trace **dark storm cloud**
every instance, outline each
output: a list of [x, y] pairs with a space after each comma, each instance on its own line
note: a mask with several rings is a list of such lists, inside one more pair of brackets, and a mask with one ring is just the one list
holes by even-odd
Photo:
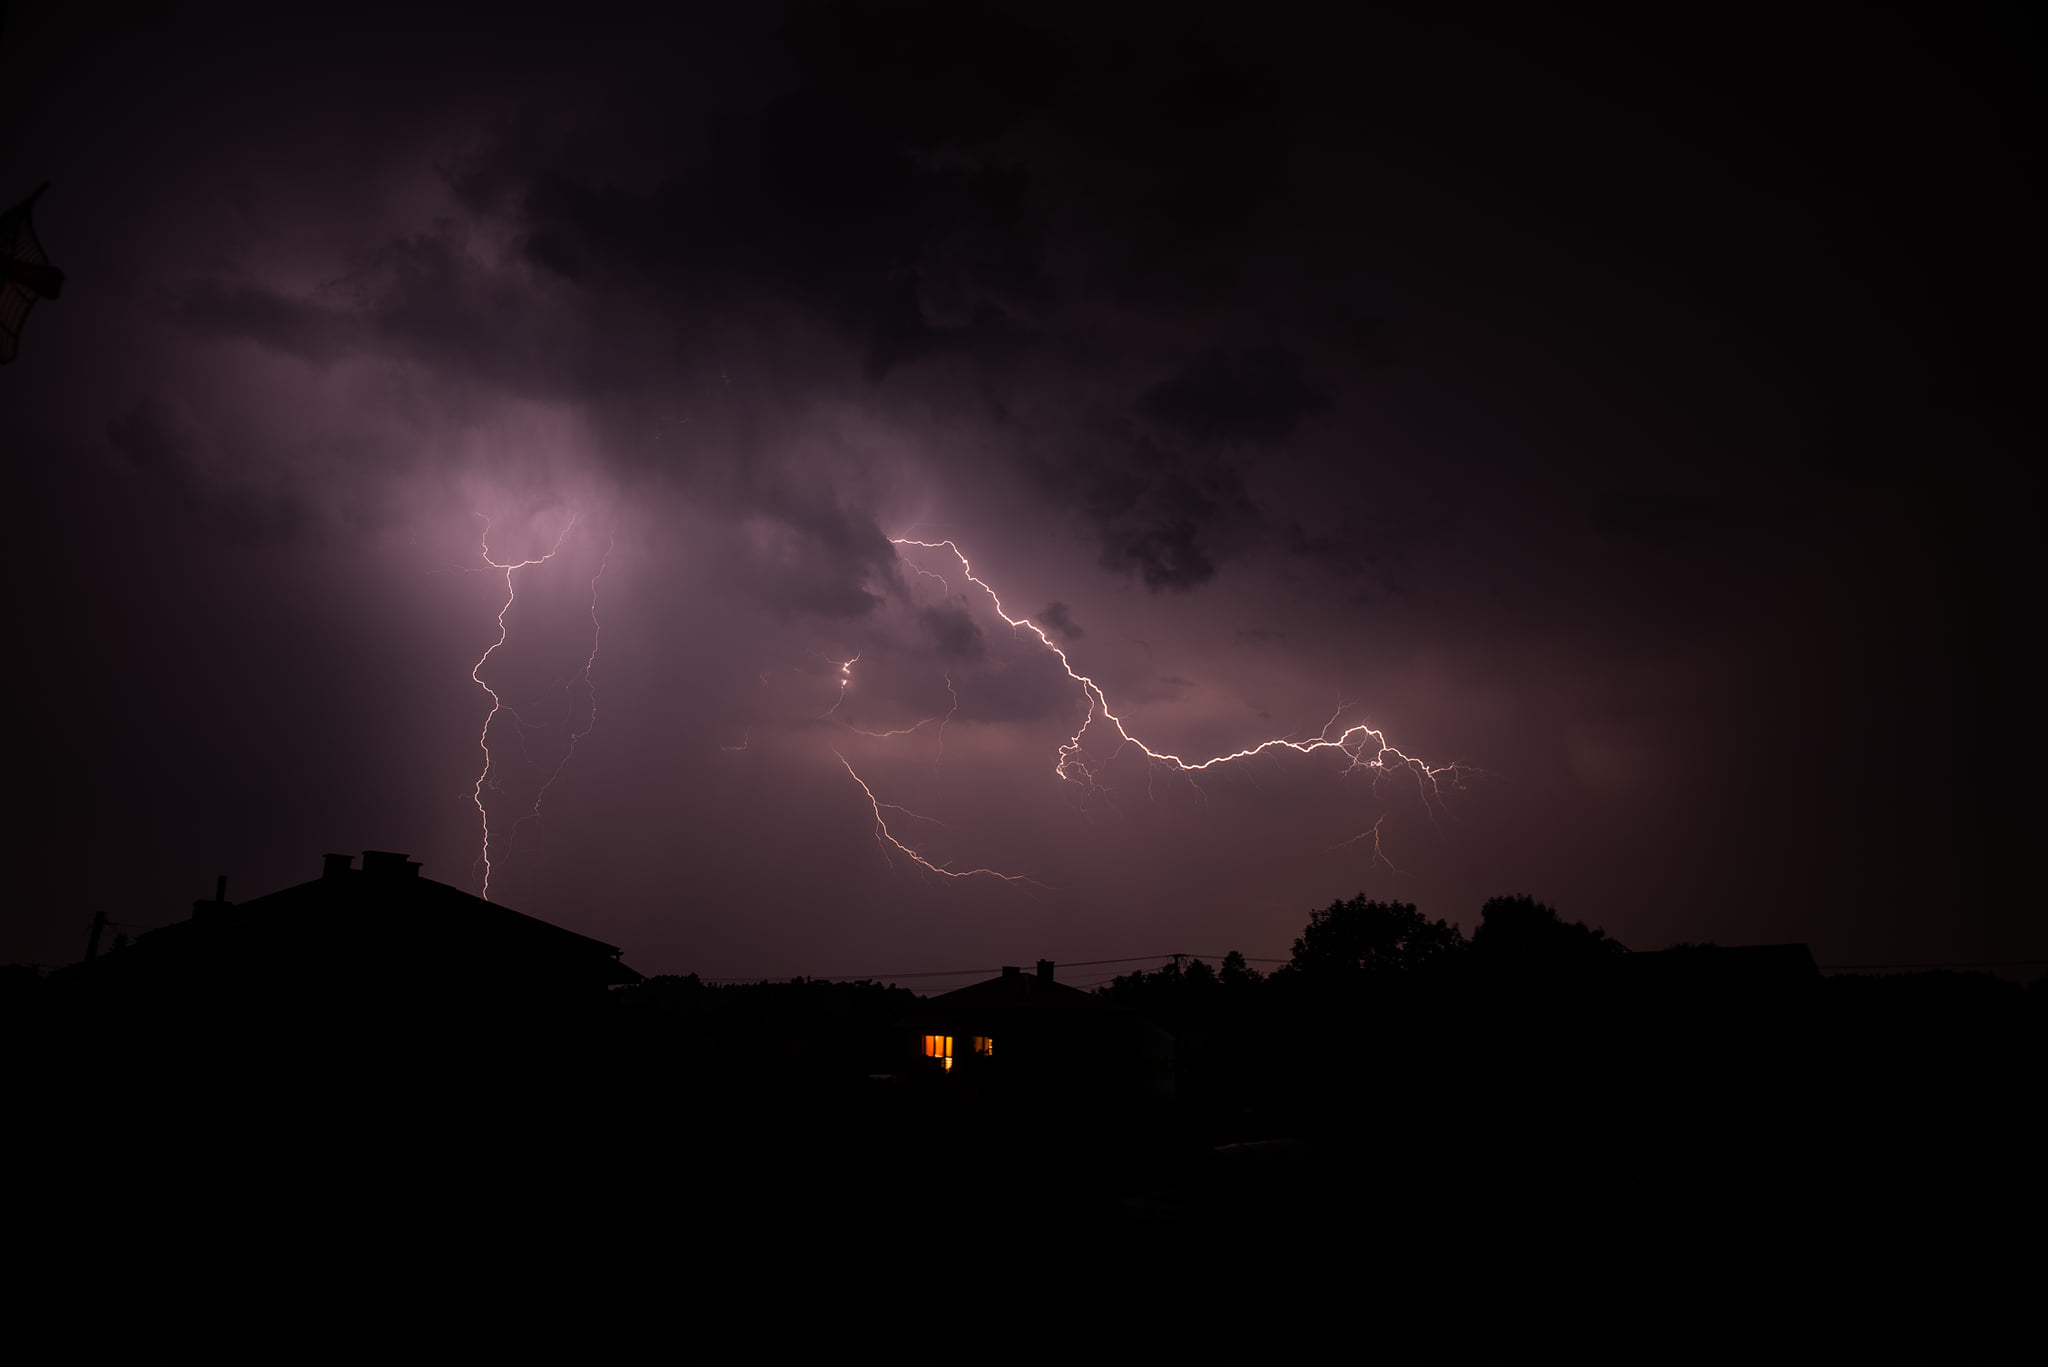
[[1084, 630], [1073, 618], [1068, 605], [1060, 601], [1053, 601], [1040, 610], [1033, 620], [1052, 629], [1064, 640], [1070, 642], [1081, 639], [1085, 634]]
[[1160, 424], [1183, 435], [1201, 439], [1270, 442], [1290, 437], [1305, 416], [1327, 404], [1326, 395], [1308, 380], [1300, 357], [1282, 348], [1265, 348], [1207, 355], [1144, 393], [1141, 409]]
[[1071, 205], [1084, 208], [1091, 220], [1085, 287], [1141, 309], [1177, 313], [1227, 295], [1240, 283], [1246, 260], [1239, 252], [1270, 176], [1286, 81], [1269, 53], [1260, 53], [1252, 27], [1177, 9], [1169, 15], [1124, 12], [1101, 25], [1077, 58], [1044, 133], [1048, 170]]
[[189, 414], [162, 395], [151, 394], [136, 402], [131, 408], [108, 423], [107, 435], [114, 448], [136, 466], [160, 477], [181, 488], [192, 478], [192, 466], [200, 444]]
[[[1679, 901], [1696, 937], [1831, 933], [2021, 903], [2028, 756], [2014, 754], [2034, 483], [1998, 467], [2031, 408], [2014, 290], [2029, 85], [1974, 20], [1753, 28], [1414, 12], [1347, 21], [1285, 7], [687, 6], [650, 25], [629, 11], [429, 16], [375, 6], [323, 27], [287, 7], [101, 25], [85, 6], [9, 16], [38, 59], [10, 77], [0, 163], [56, 183], [44, 228], [74, 282], [21, 373], [27, 425], [95, 448], [20, 461], [73, 513], [34, 530], [106, 640], [27, 790], [97, 795], [69, 828], [30, 840], [69, 870], [98, 860], [120, 790], [106, 772], [183, 774], [191, 798], [137, 832], [133, 886], [175, 909], [221, 793], [251, 794], [246, 836], [315, 850], [335, 812], [376, 809], [441, 841], [445, 869], [472, 856], [470, 670], [502, 600], [495, 576], [443, 576], [409, 602], [306, 527], [429, 531], [470, 485], [644, 512], [604, 587], [606, 719], [557, 792], [556, 813], [597, 811], [576, 786], [646, 799], [645, 841], [583, 847], [579, 873], [639, 882], [627, 897], [564, 886], [549, 916], [631, 903], [649, 928], [719, 920], [701, 907], [780, 905], [734, 945], [807, 945], [806, 911], [879, 953], [906, 887], [863, 893], [828, 860], [788, 859], [842, 819], [840, 774], [822, 827], [762, 779], [754, 806], [692, 780], [693, 755], [741, 774], [775, 715], [818, 724], [840, 659], [870, 647], [831, 724], [879, 730], [945, 714], [945, 766], [1024, 828], [1028, 799], [963, 763], [1078, 724], [1086, 699], [1036, 642], [940, 611], [922, 625], [881, 527], [956, 537], [1115, 693], [1182, 700], [1132, 725], [1312, 727], [1333, 685], [1435, 756], [1507, 774], [1450, 854], [1417, 877], [1431, 914], [1557, 877], [1573, 915], [1675, 930]], [[1143, 907], [1236, 933], [1246, 906], [1273, 906], [1370, 863], [1284, 863], [1298, 831], [1248, 807], [1213, 880], [1175, 897], [1148, 885], [1185, 858], [1190, 827], [1089, 844], [1062, 886], [1143, 886], [1066, 943], [1117, 932]], [[1868, 740], [1906, 717], [1952, 718], [1923, 787], [1955, 799], [1902, 854], [1888, 752]], [[1820, 754], [1798, 821], [1759, 816], [1760, 754]], [[129, 626], [247, 643], [231, 672], [134, 649]], [[710, 815], [760, 843], [745, 876], [708, 840], [679, 883], [674, 840]], [[522, 613], [546, 615], [548, 574], [521, 574]], [[576, 571], [559, 619], [581, 630], [590, 583]], [[184, 722], [233, 715], [241, 753]], [[86, 885], [34, 890], [47, 909], [81, 905]], [[227, 612], [235, 593], [276, 597], [274, 612]]]
[[631, 314], [667, 318], [669, 360], [701, 361], [781, 308], [838, 330], [877, 379], [989, 315], [1038, 306], [1049, 296], [1034, 235], [1016, 227], [1028, 176], [1020, 166], [931, 161], [928, 150], [990, 138], [1036, 105], [1060, 71], [1060, 40], [994, 12], [918, 6], [801, 6], [780, 33], [796, 79], [784, 92], [709, 116], [675, 85], [606, 81], [564, 115], [538, 102], [495, 120], [490, 133], [447, 166], [447, 184], [474, 215], [517, 223], [520, 258], [529, 276], [481, 267], [461, 228], [445, 223], [398, 237], [350, 262], [331, 298], [296, 298], [245, 280], [209, 281], [184, 288], [176, 316], [202, 335], [241, 337], [318, 364], [370, 344], [527, 393], [601, 394], [628, 377], [660, 385], [661, 370], [645, 364], [648, 336], [616, 323]]
[[588, 296], [537, 273], [485, 265], [459, 228], [445, 226], [392, 241], [369, 255], [346, 285], [355, 291], [368, 329], [382, 347], [422, 363], [441, 376], [473, 378], [520, 396], [570, 399], [595, 403], [659, 383], [659, 368], [648, 364], [640, 309], [614, 298]]
[[580, 354], [582, 338], [549, 308], [550, 300], [540, 291], [482, 268], [455, 233], [446, 231], [414, 235], [392, 242], [371, 257], [363, 285], [371, 327], [381, 340], [449, 375], [478, 374], [520, 394], [572, 393], [592, 375]]
[[[1132, 383], [1106, 408], [1066, 397], [1073, 371], [1124, 326], [1103, 309], [1116, 298], [1168, 318], [1223, 301], [1267, 178], [1282, 89], [1257, 58], [1190, 19], [1162, 31], [1128, 19], [1063, 31], [991, 10], [890, 5], [799, 7], [780, 34], [791, 75], [778, 93], [707, 116], [677, 84], [623, 82], [590, 91], [573, 116], [536, 104], [504, 114], [444, 171], [450, 190], [482, 222], [511, 230], [512, 258], [460, 223], [437, 222], [360, 252], [315, 293], [297, 295], [250, 279], [216, 278], [184, 286], [174, 316], [198, 335], [244, 339], [316, 366], [367, 352], [526, 397], [581, 401], [609, 432], [638, 431], [676, 393], [712, 394], [731, 411], [720, 442], [611, 442], [613, 460], [732, 464], [722, 494], [804, 533], [815, 518], [791, 515], [760, 466], [800, 482], [802, 466], [747, 408], [781, 410], [839, 392], [887, 406], [905, 368], [956, 357], [1026, 391], [1032, 417], [1006, 452], [1091, 531], [1102, 566], [1158, 590], [1192, 591], [1258, 536], [1258, 516], [1224, 456], [1192, 460], [1135, 435], [1145, 422], [1179, 443], [1283, 441], [1324, 401], [1302, 358], [1287, 347], [1209, 347], [1175, 369], [1138, 350], [1129, 369], [1167, 379]], [[783, 607], [841, 615], [862, 611], [877, 558], [826, 544], [792, 581], [790, 555], [764, 580]], [[837, 356], [803, 340], [820, 330], [840, 343]], [[1085, 450], [1050, 464], [1028, 450]], [[816, 578], [836, 566], [848, 577], [829, 586]]]
[[[1212, 578], [1216, 566], [1201, 544], [1199, 514], [1209, 507], [1207, 501], [1184, 486], [1171, 492], [1186, 497], [1180, 505], [1195, 516], [1177, 517], [1170, 508], [1163, 515], [1140, 520], [1119, 518], [1117, 525], [1107, 529], [1100, 563], [1107, 569], [1138, 573], [1149, 590], [1189, 591]], [[1109, 492], [1113, 498], [1121, 495], [1126, 487], [1098, 486], [1097, 493]]]
[[289, 483], [257, 485], [219, 479], [206, 473], [214, 454], [188, 411], [175, 400], [153, 392], [107, 423], [107, 441], [151, 483], [153, 494], [175, 506], [219, 540], [242, 545], [279, 544], [318, 534], [322, 517], [303, 491]]
[[1105, 443], [1097, 449], [1121, 466], [1105, 460], [1071, 474], [1078, 482], [1079, 512], [1097, 533], [1101, 567], [1116, 573], [1136, 575], [1151, 591], [1191, 591], [1214, 576], [1218, 561], [1254, 523], [1254, 512], [1237, 473], [1225, 464], [1183, 461], [1142, 439], [1127, 443]]
[[920, 626], [933, 641], [941, 658], [961, 660], [978, 659], [986, 653], [982, 631], [965, 607], [948, 604], [924, 608], [919, 615]]
[[875, 138], [929, 148], [951, 140], [979, 141], [999, 132], [1057, 83], [1069, 59], [1066, 42], [1049, 31], [991, 7], [912, 3], [812, 4], [799, 7], [785, 31], [791, 52], [805, 78], [805, 99], [861, 124]]
[[1041, 651], [1035, 654], [1004, 655], [999, 662], [993, 660], [970, 676], [954, 675], [954, 685], [959, 698], [958, 720], [979, 723], [1035, 722], [1051, 719], [1063, 724], [1076, 723], [1086, 711], [1086, 697], [1053, 656]]
[[457, 173], [457, 187], [471, 205], [512, 205], [527, 224], [524, 254], [537, 267], [594, 290], [621, 285], [720, 313], [766, 298], [797, 306], [842, 332], [861, 352], [871, 379], [945, 345], [942, 335], [979, 317], [1046, 297], [1033, 239], [1015, 229], [1027, 176], [1004, 165], [938, 164], [922, 154], [943, 144], [979, 142], [1033, 108], [1060, 70], [1056, 40], [993, 11], [943, 8], [821, 6], [796, 14], [785, 33], [798, 75], [793, 88], [752, 110], [724, 115], [664, 154], [671, 162], [652, 185], [634, 190], [592, 180], [578, 161], [576, 141], [549, 137], [527, 120], [512, 123]]
[[1313, 535], [1297, 524], [1287, 528], [1285, 546], [1289, 554], [1302, 560], [1333, 585], [1338, 585], [1347, 601], [1355, 604], [1383, 594], [1400, 591], [1399, 586], [1382, 565], [1382, 557], [1373, 539], [1355, 534]]
[[173, 318], [199, 335], [242, 339], [315, 365], [325, 365], [361, 348], [365, 339], [357, 318], [347, 312], [249, 285], [195, 284], [172, 307]]
[[446, 226], [393, 240], [357, 258], [347, 273], [322, 288], [316, 297], [298, 297], [252, 283], [198, 282], [183, 289], [170, 310], [174, 320], [199, 336], [244, 340], [315, 366], [366, 353], [420, 363], [442, 378], [479, 380], [507, 393], [536, 398], [602, 392], [605, 378], [633, 370], [626, 348], [588, 342], [597, 318], [528, 281], [492, 271], [477, 261], [457, 228]]
[[778, 615], [852, 619], [869, 616], [885, 600], [867, 587], [873, 584], [900, 591], [895, 549], [876, 527], [872, 515], [841, 506], [821, 491], [797, 491], [779, 483], [750, 489], [747, 502], [760, 511], [736, 533], [728, 560], [728, 576], [751, 596], [771, 607]]
[[1717, 501], [1679, 494], [1629, 490], [1609, 495], [1595, 503], [1593, 517], [1595, 529], [1604, 537], [1621, 541], [1634, 541], [1663, 546], [1695, 545], [1729, 535], [1738, 523], [1732, 511]]

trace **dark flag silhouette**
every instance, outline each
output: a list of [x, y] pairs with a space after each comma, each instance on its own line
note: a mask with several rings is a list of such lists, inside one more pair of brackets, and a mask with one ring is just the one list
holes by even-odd
[[0, 292], [0, 363], [13, 361], [18, 351], [20, 330], [37, 299], [56, 299], [61, 293], [65, 274], [52, 265], [34, 233], [31, 217], [32, 206], [48, 187], [45, 183], [23, 201], [0, 216]]

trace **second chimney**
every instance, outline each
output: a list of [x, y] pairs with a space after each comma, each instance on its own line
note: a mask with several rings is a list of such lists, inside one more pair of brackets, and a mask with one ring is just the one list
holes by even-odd
[[363, 871], [366, 876], [378, 882], [399, 880], [417, 877], [421, 865], [408, 859], [404, 853], [382, 851], [363, 851]]
[[1055, 962], [1048, 959], [1039, 959], [1036, 964], [1037, 977], [1042, 981], [1049, 983], [1055, 981]]
[[215, 895], [211, 901], [194, 901], [193, 906], [193, 917], [195, 921], [214, 912], [224, 909], [229, 905], [225, 896], [227, 877], [224, 873], [217, 876]]

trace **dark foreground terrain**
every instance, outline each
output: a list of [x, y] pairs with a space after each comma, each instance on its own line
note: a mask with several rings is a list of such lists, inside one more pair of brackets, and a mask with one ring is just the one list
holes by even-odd
[[[1403, 1143], [1404, 1117], [1387, 1115], [1368, 1136], [1264, 1139], [1198, 1133], [1167, 1118], [1102, 1123], [928, 1104], [881, 1086], [825, 1106], [794, 1101], [590, 1115], [548, 1128], [519, 1115], [439, 1117], [413, 1105], [347, 1117], [127, 1118], [142, 1129], [80, 1135], [14, 1208], [14, 1324], [32, 1340], [93, 1350], [286, 1354], [323, 1351], [552, 1352], [735, 1361], [864, 1350], [975, 1360], [1166, 1354], [1252, 1360], [1490, 1361], [1594, 1353], [1666, 1358], [1755, 1353], [1920, 1362], [2031, 1362], [2042, 1206], [2038, 1154], [1881, 1155], [1803, 1141], [1624, 1148], [1546, 1145], [1512, 1135]], [[122, 1145], [148, 1139], [155, 1156], [122, 1162]]]
[[[947, 1072], [913, 1051], [904, 1012], [935, 1005], [875, 984], [784, 983], [731, 989], [660, 979], [592, 998], [581, 1052], [477, 1027], [474, 1002], [448, 994], [320, 1002], [303, 990], [112, 1008], [36, 979], [9, 999], [9, 1328], [32, 1356], [547, 1354], [746, 1362], [874, 1352], [974, 1361], [1115, 1358], [1268, 1361], [1809, 1360], [2037, 1362], [2043, 1201], [2042, 990], [1957, 974], [1797, 983], [1808, 1013], [1772, 1028], [1762, 992], [1692, 992], [1672, 974], [1756, 957], [1617, 958], [1625, 972], [1374, 984], [1323, 995], [1173, 972], [1118, 982], [1175, 1029], [1172, 1091], [1088, 1092], [1085, 1070], [1002, 1073], [1013, 1048]], [[1603, 983], [1640, 980], [1657, 992], [1594, 1014]], [[1658, 1045], [1670, 1002], [1691, 1003], [1679, 1045]], [[1567, 984], [1553, 1012], [1528, 987]]]

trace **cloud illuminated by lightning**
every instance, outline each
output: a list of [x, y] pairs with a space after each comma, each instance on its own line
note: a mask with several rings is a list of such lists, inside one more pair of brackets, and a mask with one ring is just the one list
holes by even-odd
[[[573, 758], [577, 745], [595, 730], [597, 719], [596, 689], [592, 677], [600, 646], [601, 626], [597, 613], [598, 587], [615, 545], [615, 532], [607, 537], [606, 547], [589, 582], [589, 616], [592, 630], [591, 646], [580, 675], [589, 710], [588, 720], [581, 730], [571, 730], [563, 756], [536, 793], [532, 810], [515, 823], [514, 832], [528, 821], [538, 821], [540, 808], [549, 790]], [[573, 681], [564, 683], [565, 693], [571, 688]]]

